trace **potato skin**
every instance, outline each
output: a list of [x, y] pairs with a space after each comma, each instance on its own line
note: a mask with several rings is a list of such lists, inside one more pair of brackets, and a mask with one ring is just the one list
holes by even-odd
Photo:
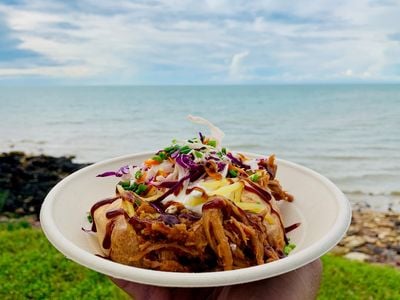
[[[96, 225], [97, 231], [96, 233], [99, 244], [103, 253], [114, 261], [116, 261], [125, 264], [132, 264], [130, 258], [136, 254], [139, 250], [139, 245], [136, 233], [131, 224], [129, 224], [124, 215], [117, 215], [110, 219], [106, 217], [107, 212], [123, 209], [123, 200], [120, 198], [113, 202], [99, 207], [94, 213], [94, 221]], [[110, 247], [104, 247], [105, 239], [111, 239]]]
[[116, 217], [115, 221], [114, 229], [111, 235], [111, 239], [110, 258], [114, 261], [124, 264], [133, 265], [135, 264], [131, 258], [137, 254], [139, 250], [139, 245], [136, 233], [131, 224], [128, 223], [123, 215]]

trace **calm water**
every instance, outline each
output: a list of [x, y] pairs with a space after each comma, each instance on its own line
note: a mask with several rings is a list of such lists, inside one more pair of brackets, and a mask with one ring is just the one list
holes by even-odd
[[46, 87], [23, 88], [0, 87], [0, 151], [20, 150], [32, 153], [44, 153], [52, 155], [75, 155], [77, 161], [91, 162], [139, 151], [156, 150], [169, 144], [171, 138], [189, 138], [196, 135], [199, 130], [207, 132], [205, 128], [198, 127], [185, 120], [188, 114], [200, 115], [210, 120], [226, 132], [225, 143], [231, 149], [267, 154], [274, 153], [279, 157], [305, 165], [325, 175], [337, 184], [353, 202], [367, 203], [376, 209], [386, 209], [390, 206], [396, 210], [400, 210], [400, 85], [360, 85], [314, 86], [301, 86], [191, 87]]

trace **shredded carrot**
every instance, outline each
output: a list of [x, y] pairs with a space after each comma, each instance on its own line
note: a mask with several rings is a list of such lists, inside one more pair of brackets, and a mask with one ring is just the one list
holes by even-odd
[[142, 171], [142, 173], [140, 177], [141, 178], [139, 178], [135, 181], [138, 183], [144, 183], [147, 177], [147, 172]]
[[160, 163], [159, 161], [152, 159], [148, 159], [146, 160], [145, 160], [144, 164], [149, 167], [156, 165], [159, 165]]

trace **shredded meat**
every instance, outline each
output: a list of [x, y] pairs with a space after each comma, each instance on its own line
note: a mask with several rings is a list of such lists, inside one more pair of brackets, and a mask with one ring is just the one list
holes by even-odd
[[201, 218], [187, 218], [187, 211], [183, 206], [178, 208], [176, 220], [172, 218], [174, 224], [167, 224], [164, 220], [169, 218], [161, 218], [159, 213], [146, 200], [136, 205], [136, 216], [119, 215], [119, 223], [125, 219], [126, 225], [131, 227], [135, 233], [135, 238], [138, 245], [134, 253], [126, 250], [127, 256], [121, 256], [123, 249], [118, 250], [119, 255], [114, 255], [113, 246], [117, 245], [119, 235], [113, 234], [111, 238], [111, 245], [110, 258], [115, 261], [139, 267], [165, 271], [192, 272], [229, 270], [262, 264], [281, 258], [279, 254], [282, 249], [276, 249], [268, 243], [268, 233], [263, 221], [264, 216], [244, 212], [231, 201], [221, 196], [213, 196], [203, 205], [203, 213]]

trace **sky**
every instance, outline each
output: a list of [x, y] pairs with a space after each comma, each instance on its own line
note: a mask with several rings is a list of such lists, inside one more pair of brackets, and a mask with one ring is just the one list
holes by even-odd
[[103, 0], [57, 1], [43, 0], [9, 1], [0, 0], [0, 84], [98, 85], [183, 84], [257, 84], [339, 82], [400, 82], [400, 0], [369, 1], [365, 0], [310, 0], [288, 1], [208, 0], [204, 1], [178, 0], [153, 1]]

